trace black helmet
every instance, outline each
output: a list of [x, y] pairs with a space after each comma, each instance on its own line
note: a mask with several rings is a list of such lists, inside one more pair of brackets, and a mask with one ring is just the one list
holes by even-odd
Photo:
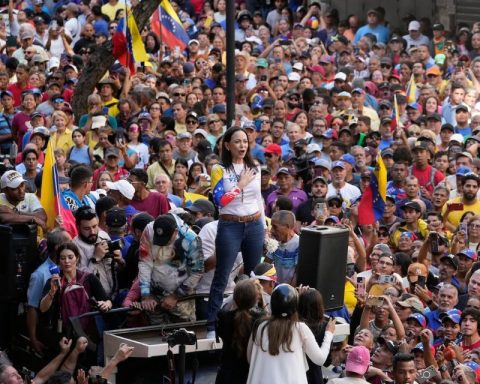
[[297, 312], [298, 300], [298, 296], [297, 291], [293, 287], [288, 284], [279, 284], [273, 291], [271, 297], [271, 311], [273, 316], [276, 317], [286, 318], [292, 315]]

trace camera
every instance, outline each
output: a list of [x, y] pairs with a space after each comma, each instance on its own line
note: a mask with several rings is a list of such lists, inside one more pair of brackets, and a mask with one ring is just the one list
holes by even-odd
[[191, 331], [187, 331], [184, 327], [174, 331], [170, 334], [167, 337], [167, 342], [169, 346], [169, 347], [173, 347], [177, 345], [195, 345], [197, 341], [197, 338], [195, 333]]
[[431, 233], [430, 236], [430, 250], [432, 254], [438, 254], [439, 250], [439, 241], [438, 234], [436, 233]]
[[106, 384], [108, 383], [107, 379], [104, 378], [98, 375], [95, 377], [89, 377], [88, 380], [88, 384]]
[[123, 239], [116, 239], [118, 240], [108, 241], [107, 240], [108, 250], [109, 248], [109, 253], [113, 253], [115, 251], [120, 250], [124, 247], [124, 243]]

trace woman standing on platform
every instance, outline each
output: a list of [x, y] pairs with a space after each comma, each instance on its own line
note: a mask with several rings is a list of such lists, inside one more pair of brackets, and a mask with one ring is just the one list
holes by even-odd
[[265, 228], [266, 228], [263, 203], [260, 186], [261, 176], [251, 157], [246, 131], [238, 127], [232, 127], [226, 131], [223, 138], [221, 164], [215, 165], [211, 176], [214, 201], [219, 210], [219, 218], [216, 242], [216, 267], [211, 287], [208, 308], [208, 337], [213, 337], [217, 313], [222, 304], [224, 291], [237, 254], [242, 250], [245, 274], [249, 274], [259, 262], [262, 254]]

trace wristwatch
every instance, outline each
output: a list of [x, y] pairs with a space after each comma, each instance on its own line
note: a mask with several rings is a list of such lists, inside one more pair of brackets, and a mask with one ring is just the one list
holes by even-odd
[[447, 365], [446, 364], [442, 364], [439, 368], [439, 371], [442, 372], [442, 373], [447, 371], [448, 369]]

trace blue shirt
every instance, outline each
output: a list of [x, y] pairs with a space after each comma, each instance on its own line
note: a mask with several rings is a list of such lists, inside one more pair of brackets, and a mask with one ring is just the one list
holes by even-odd
[[54, 265], [53, 261], [49, 257], [30, 275], [29, 285], [27, 293], [27, 302], [28, 306], [35, 308], [39, 308], [40, 301], [41, 301], [44, 288], [47, 281], [51, 278], [51, 274], [49, 270], [50, 266]]
[[251, 150], [251, 154], [253, 158], [257, 159], [260, 163], [264, 164], [265, 163], [264, 148], [259, 144], [255, 143], [255, 145]]
[[442, 327], [442, 324], [439, 318], [440, 314], [440, 312], [437, 308], [436, 310], [425, 313], [424, 314], [428, 321], [428, 329], [432, 330], [434, 334], [438, 329], [438, 328]]
[[182, 207], [182, 200], [179, 196], [168, 193], [167, 198], [170, 201], [177, 207]]
[[[0, 113], [0, 136], [3, 135], [8, 135], [12, 133], [10, 124], [6, 117], [2, 114], [4, 113]], [[9, 151], [13, 142], [13, 138], [0, 143], [0, 148], [4, 154]]]
[[472, 131], [471, 127], [459, 128], [458, 126], [456, 127], [455, 128], [455, 133], [459, 133], [462, 134], [463, 137], [466, 138], [472, 135]]
[[89, 206], [93, 209], [95, 209], [96, 199], [92, 196], [88, 194], [84, 196], [82, 200], [81, 201], [77, 195], [72, 191], [72, 190], [68, 189], [62, 192], [62, 194], [69, 208], [72, 212], [76, 212], [76, 210], [82, 206]]
[[354, 45], [357, 45], [359, 40], [365, 35], [369, 33], [370, 33], [376, 36], [377, 40], [377, 42], [382, 42], [386, 44], [388, 41], [390, 34], [390, 29], [382, 25], [378, 25], [372, 28], [371, 26], [367, 25], [364, 26], [358, 29], [357, 33], [355, 34]]

